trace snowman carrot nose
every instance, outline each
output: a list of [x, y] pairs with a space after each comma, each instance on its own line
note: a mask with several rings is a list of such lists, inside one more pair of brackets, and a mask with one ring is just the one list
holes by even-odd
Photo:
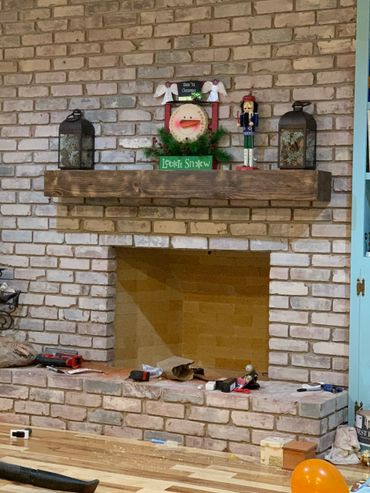
[[183, 128], [189, 128], [194, 127], [200, 124], [200, 120], [181, 120], [180, 122], [180, 126]]

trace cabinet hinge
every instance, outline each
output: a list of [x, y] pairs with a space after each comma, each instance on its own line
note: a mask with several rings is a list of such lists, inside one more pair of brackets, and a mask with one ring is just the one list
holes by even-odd
[[356, 291], [358, 296], [360, 295], [364, 296], [365, 294], [365, 280], [363, 279], [357, 279], [356, 287]]

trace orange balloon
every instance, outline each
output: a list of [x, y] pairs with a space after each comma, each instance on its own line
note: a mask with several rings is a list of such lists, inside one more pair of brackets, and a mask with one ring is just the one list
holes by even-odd
[[348, 493], [349, 489], [344, 478], [337, 468], [329, 462], [319, 459], [309, 459], [298, 464], [292, 474], [291, 481], [291, 489], [292, 493]]

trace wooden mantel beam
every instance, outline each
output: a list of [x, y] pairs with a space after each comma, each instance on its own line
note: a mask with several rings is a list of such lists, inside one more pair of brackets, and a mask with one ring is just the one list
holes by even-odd
[[44, 194], [51, 197], [122, 198], [180, 198], [274, 200], [304, 201], [309, 200], [329, 201], [331, 196], [331, 173], [317, 170], [274, 170], [226, 171], [222, 170], [202, 171], [173, 171], [151, 170], [136, 171], [92, 170], [57, 170], [45, 172]]

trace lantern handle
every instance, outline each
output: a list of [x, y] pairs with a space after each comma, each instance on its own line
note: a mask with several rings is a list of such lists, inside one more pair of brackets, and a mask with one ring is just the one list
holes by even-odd
[[300, 111], [305, 107], [311, 104], [311, 102], [310, 101], [298, 100], [299, 101], [295, 101], [292, 106], [295, 111]]
[[77, 109], [75, 109], [71, 114], [67, 116], [66, 120], [71, 121], [76, 121], [81, 119], [83, 115], [83, 113], [81, 110]]

